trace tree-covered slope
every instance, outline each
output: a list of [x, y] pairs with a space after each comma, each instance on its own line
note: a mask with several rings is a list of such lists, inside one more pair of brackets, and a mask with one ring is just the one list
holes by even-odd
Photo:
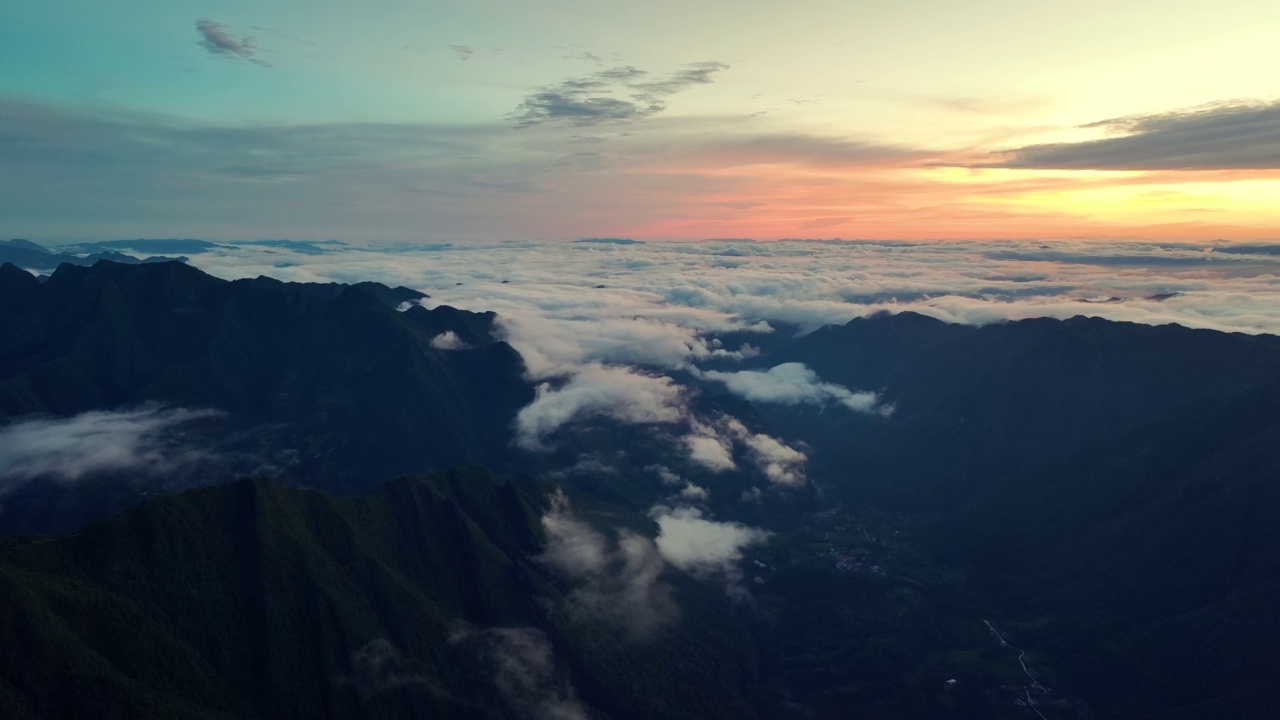
[[1202, 402], [1163, 420], [1085, 449], [1066, 462], [1029, 466], [1000, 479], [940, 523], [933, 539], [942, 556], [974, 567], [996, 605], [1009, 613], [1054, 618], [1039, 630], [1041, 647], [1077, 659], [1076, 676], [1108, 717], [1187, 717], [1229, 716], [1259, 706], [1272, 669], [1280, 662], [1275, 639], [1280, 636], [1280, 527], [1274, 521], [1280, 509], [1280, 385], [1274, 382], [1226, 399]]
[[843, 414], [820, 416], [782, 411], [762, 413], [763, 420], [809, 442], [815, 449], [810, 467], [814, 475], [838, 484], [848, 468], [858, 468], [858, 480], [847, 487], [863, 501], [892, 503], [902, 509], [947, 508], [979, 491], [993, 477], [1032, 463], [1066, 459], [1086, 446], [1159, 420], [1196, 402], [1229, 397], [1280, 377], [1280, 337], [1191, 329], [1175, 325], [1151, 326], [1080, 317], [1067, 320], [1035, 319], [976, 327], [955, 325], [910, 313], [859, 318], [843, 326], [831, 326], [779, 347], [757, 362], [803, 361], [827, 381], [880, 392], [896, 409], [890, 421]]
[[263, 480], [247, 480], [160, 498], [65, 538], [10, 538], [0, 552], [0, 715], [17, 718], [135, 718], [168, 717], [269, 718], [547, 717], [545, 707], [615, 718], [749, 717], [742, 696], [751, 665], [749, 646], [721, 591], [694, 583], [675, 583], [684, 607], [697, 614], [644, 640], [628, 640], [625, 634], [566, 612], [562, 582], [540, 562], [544, 492], [533, 482], [504, 482], [480, 470], [396, 480], [368, 497], [341, 498]]

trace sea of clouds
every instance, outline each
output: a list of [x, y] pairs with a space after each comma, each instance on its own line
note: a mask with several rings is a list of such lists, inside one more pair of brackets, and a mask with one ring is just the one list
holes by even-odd
[[[638, 637], [669, 623], [678, 614], [662, 577], [667, 568], [723, 580], [731, 597], [745, 594], [735, 570], [746, 549], [768, 537], [763, 530], [716, 519], [709, 513], [709, 490], [687, 479], [691, 474], [742, 472], [751, 478], [735, 491], [734, 501], [752, 502], [807, 486], [805, 450], [749, 427], [736, 417], [697, 411], [698, 385], [715, 385], [752, 403], [867, 414], [892, 423], [894, 409], [872, 391], [830, 383], [799, 362], [767, 367], [752, 363], [760, 343], [775, 333], [801, 333], [875, 313], [913, 311], [957, 323], [982, 324], [1034, 317], [1092, 316], [1150, 324], [1171, 323], [1243, 333], [1280, 333], [1280, 245], [1215, 243], [1204, 246], [1126, 242], [849, 242], [829, 241], [653, 243], [599, 240], [407, 246], [328, 243], [221, 243], [188, 256], [191, 264], [224, 280], [265, 276], [295, 282], [376, 282], [419, 289], [431, 296], [421, 304], [497, 312], [499, 333], [524, 356], [537, 396], [517, 417], [512, 443], [529, 453], [553, 450], [558, 432], [574, 422], [596, 418], [663, 431], [685, 462], [644, 468], [672, 490], [649, 514], [659, 529], [654, 539], [623, 531], [607, 535], [575, 515], [566, 498], [557, 497], [543, 522], [549, 545], [542, 560], [576, 585], [571, 600], [580, 612], [599, 615], [619, 612]], [[605, 460], [585, 456], [563, 472], [616, 472]], [[143, 415], [140, 438], [184, 419]], [[457, 336], [445, 333], [431, 344], [442, 353], [466, 348]], [[102, 421], [95, 415], [74, 420], [69, 427]], [[152, 463], [156, 452], [129, 453]], [[30, 460], [24, 472], [48, 472]], [[94, 465], [96, 456], [72, 463]]]
[[[980, 324], [1033, 317], [1093, 316], [1151, 324], [1170, 323], [1244, 333], [1280, 332], [1280, 244], [1177, 243], [1026, 241], [849, 242], [831, 241], [648, 243], [600, 238], [592, 241], [538, 241], [419, 245], [270, 241], [231, 243], [184, 242], [191, 264], [224, 279], [265, 276], [299, 282], [377, 282], [420, 289], [431, 296], [422, 303], [498, 313], [500, 333], [524, 356], [537, 398], [518, 415], [514, 444], [531, 453], [549, 450], [560, 427], [595, 416], [626, 424], [661, 426], [679, 436], [691, 462], [717, 472], [735, 469], [745, 456], [775, 485], [802, 485], [803, 453], [775, 439], [755, 434], [733, 418], [699, 416], [690, 409], [695, 390], [688, 383], [717, 384], [750, 402], [828, 407], [889, 417], [894, 410], [871, 391], [829, 383], [801, 364], [737, 368], [759, 354], [752, 340], [776, 333], [800, 333], [878, 312], [914, 311], [952, 322]], [[465, 348], [459, 337], [446, 332], [432, 343], [441, 352]], [[140, 243], [134, 252], [153, 255], [156, 246]], [[733, 332], [733, 346], [717, 339]]]
[[[1280, 332], [1280, 244], [1204, 244], [1075, 241], [896, 242], [832, 241], [645, 243], [626, 240], [402, 245], [319, 243], [222, 244], [190, 256], [191, 264], [227, 280], [265, 275], [288, 281], [374, 281], [420, 289], [431, 296], [422, 303], [497, 312], [502, 335], [523, 355], [539, 392], [517, 421], [516, 444], [532, 452], [544, 450], [557, 429], [574, 420], [595, 415], [624, 423], [669, 426], [682, 433], [692, 460], [716, 471], [731, 468], [734, 443], [755, 449], [776, 482], [796, 484], [794, 457], [725, 419], [696, 417], [689, 412], [690, 389], [672, 377], [680, 372], [723, 387], [751, 402], [842, 406], [849, 411], [889, 416], [893, 411], [873, 393], [828, 383], [803, 365], [725, 369], [759, 354], [749, 338], [778, 332], [799, 333], [879, 312], [915, 311], [951, 322], [981, 324], [1033, 317], [1093, 316], [1150, 324], [1170, 323], [1244, 333]], [[442, 349], [460, 347], [457, 337], [442, 336], [435, 345]], [[732, 332], [738, 340], [730, 347], [716, 338]]]
[[[530, 379], [539, 384], [535, 400], [516, 419], [516, 445], [534, 454], [552, 447], [557, 430], [577, 420], [596, 418], [663, 429], [684, 452], [685, 465], [650, 467], [673, 493], [650, 513], [661, 530], [655, 541], [625, 534], [611, 541], [573, 520], [567, 506], [558, 505], [548, 519], [550, 563], [583, 583], [576, 599], [584, 607], [625, 608], [647, 628], [670, 616], [658, 578], [663, 565], [700, 573], [715, 567], [732, 592], [737, 585], [729, 570], [745, 547], [762, 539], [760, 531], [705, 516], [710, 491], [687, 480], [686, 473], [742, 471], [750, 477], [734, 499], [749, 503], [806, 486], [804, 449], [751, 429], [734, 416], [702, 416], [694, 409], [695, 383], [716, 384], [752, 403], [772, 403], [877, 415], [892, 423], [893, 408], [871, 391], [829, 383], [803, 364], [789, 363], [770, 368], [749, 365], [759, 352], [750, 339], [777, 333], [800, 333], [875, 313], [913, 311], [955, 323], [982, 324], [1034, 317], [1094, 316], [1150, 324], [1179, 323], [1186, 326], [1247, 333], [1280, 332], [1280, 245], [1004, 241], [986, 242], [852, 242], [830, 241], [652, 243], [604, 239], [574, 242], [511, 242], [457, 245], [241, 245], [193, 255], [190, 263], [228, 280], [263, 275], [294, 281], [378, 281], [422, 290], [431, 296], [423, 305], [498, 312], [500, 332], [526, 358]], [[607, 462], [583, 457], [577, 469], [611, 472]], [[457, 347], [457, 338], [441, 337], [437, 348]], [[728, 332], [736, 338], [733, 347], [717, 339]]]

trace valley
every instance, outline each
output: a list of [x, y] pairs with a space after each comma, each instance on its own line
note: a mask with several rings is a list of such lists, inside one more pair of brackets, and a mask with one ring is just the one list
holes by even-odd
[[873, 315], [808, 333], [780, 321], [764, 338], [739, 330], [700, 335], [702, 366], [637, 348], [644, 360], [625, 366], [591, 360], [545, 369], [549, 351], [566, 352], [555, 325], [531, 342], [499, 315], [434, 305], [424, 292], [386, 285], [215, 279], [186, 264], [63, 266], [44, 282], [10, 265], [0, 267], [1, 452], [10, 466], [0, 493], [0, 622], [23, 650], [0, 657], [0, 707], [11, 717], [278, 717], [291, 717], [698, 718], [911, 718], [1188, 718], [1257, 706], [1274, 653], [1277, 529], [1265, 520], [1280, 509], [1280, 338], [1080, 318], [961, 327], [910, 313]]

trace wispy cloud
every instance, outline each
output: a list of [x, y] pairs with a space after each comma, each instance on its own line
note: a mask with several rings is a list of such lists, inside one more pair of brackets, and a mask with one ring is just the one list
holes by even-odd
[[74, 481], [96, 473], [114, 471], [131, 471], [149, 473], [165, 472], [181, 466], [211, 459], [208, 451], [185, 442], [178, 429], [182, 425], [219, 415], [216, 411], [175, 408], [146, 407], [124, 411], [92, 411], [65, 418], [39, 418], [20, 421], [0, 428], [0, 484], [47, 478], [63, 481]]
[[271, 67], [269, 63], [257, 57], [260, 50], [256, 45], [252, 37], [246, 36], [237, 38], [226, 25], [202, 18], [195, 23], [196, 30], [200, 37], [198, 44], [214, 56], [247, 61], [263, 67]]
[[403, 688], [421, 688], [438, 694], [444, 692], [427, 674], [424, 669], [418, 667], [402, 655], [395, 645], [385, 638], [375, 638], [359, 648], [351, 656], [352, 674], [338, 677], [339, 684], [354, 686], [361, 695], [371, 696]]
[[739, 137], [728, 136], [691, 149], [696, 155], [715, 161], [715, 165], [734, 165], [785, 164], [821, 168], [914, 164], [921, 164], [934, 159], [939, 154], [918, 149], [845, 137], [824, 136], [798, 133], [768, 133], [751, 136]]
[[540, 559], [576, 584], [568, 598], [575, 611], [623, 628], [635, 639], [644, 639], [678, 619], [679, 610], [672, 597], [672, 588], [660, 579], [665, 566], [659, 551], [652, 540], [629, 530], [619, 530], [615, 542], [575, 515], [567, 498], [561, 493], [552, 496], [551, 507], [542, 519], [547, 544]]
[[[741, 577], [738, 565], [746, 548], [770, 537], [768, 532], [739, 523], [716, 521], [694, 507], [657, 505], [648, 513], [660, 528], [654, 540], [630, 530], [618, 530], [615, 541], [576, 516], [564, 494], [556, 494], [542, 522], [548, 543], [541, 559], [577, 584], [569, 597], [576, 611], [625, 628], [633, 639], [642, 640], [679, 619], [672, 587], [661, 579], [668, 566], [701, 578], [723, 581], [731, 597], [747, 599], [746, 591], [737, 584]], [[688, 484], [680, 500], [687, 502], [705, 499], [705, 490]]]
[[1280, 101], [1267, 103], [1232, 103], [1166, 113], [1133, 116], [1103, 120], [1083, 127], [1106, 130], [1115, 136], [1080, 142], [1030, 145], [999, 153], [999, 159], [977, 164], [981, 167], [1040, 169], [1141, 170], [1203, 171], [1208, 170], [1280, 170], [1280, 105]]
[[578, 698], [564, 671], [558, 667], [551, 643], [543, 631], [530, 627], [505, 627], [478, 629], [461, 624], [448, 635], [448, 644], [472, 650], [487, 662], [491, 680], [501, 699], [517, 716], [539, 720], [588, 720], [590, 714]]
[[665, 110], [667, 98], [693, 86], [712, 83], [717, 74], [728, 69], [728, 65], [713, 60], [688, 65], [666, 76], [656, 77], [646, 71], [630, 66], [620, 66], [565, 80], [542, 88], [526, 97], [508, 116], [520, 128], [545, 123], [562, 123], [574, 126], [589, 126], [651, 117]]
[[[650, 238], [855, 236], [859, 237], [1124, 236], [1265, 238], [1275, 234], [1268, 224], [1245, 222], [1224, 203], [1232, 189], [1183, 201], [1141, 199], [1132, 208], [1173, 207], [1173, 220], [1160, 216], [1102, 223], [1075, 204], [1045, 201], [1065, 193], [1137, 193], [1178, 187], [1188, 173], [1113, 173], [1047, 177], [1025, 173], [923, 170], [921, 164], [949, 159], [947, 155], [865, 138], [822, 135], [737, 123], [727, 130], [723, 119], [659, 115], [645, 120], [645, 132], [600, 131], [601, 143], [567, 136], [562, 122], [537, 123], [516, 133], [499, 120], [475, 126], [402, 123], [225, 124], [98, 108], [59, 106], [0, 97], [0, 163], [11, 171], [0, 175], [0, 212], [14, 233], [52, 239], [178, 233], [228, 238], [308, 236], [420, 240], [426, 226], [433, 240], [466, 241], [508, 237], [633, 237]], [[1186, 207], [1220, 207], [1229, 212], [1188, 214]], [[1239, 180], [1240, 171], [1219, 171], [1219, 181]]]

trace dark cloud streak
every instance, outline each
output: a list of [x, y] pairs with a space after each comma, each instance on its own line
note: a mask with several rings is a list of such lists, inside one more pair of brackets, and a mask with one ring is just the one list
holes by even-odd
[[630, 66], [619, 66], [580, 77], [570, 78], [543, 88], [525, 97], [519, 106], [506, 117], [520, 128], [546, 123], [561, 122], [574, 126], [587, 126], [645, 118], [666, 110], [666, 99], [693, 86], [712, 83], [719, 72], [728, 69], [728, 65], [713, 60], [688, 65], [665, 77], [653, 79], [649, 72]]
[[1084, 142], [1031, 145], [999, 153], [1000, 159], [971, 166], [989, 168], [1106, 170], [1158, 171], [1255, 170], [1280, 170], [1280, 101], [1268, 103], [1245, 103], [1223, 104], [1190, 110], [1110, 119], [1088, 124], [1084, 128], [1102, 128], [1120, 135]]
[[195, 22], [195, 27], [201, 38], [198, 44], [207, 50], [211, 55], [233, 59], [244, 60], [263, 67], [271, 67], [270, 63], [256, 57], [259, 51], [252, 38], [247, 36], [237, 39], [226, 26], [208, 19], [202, 19]]

